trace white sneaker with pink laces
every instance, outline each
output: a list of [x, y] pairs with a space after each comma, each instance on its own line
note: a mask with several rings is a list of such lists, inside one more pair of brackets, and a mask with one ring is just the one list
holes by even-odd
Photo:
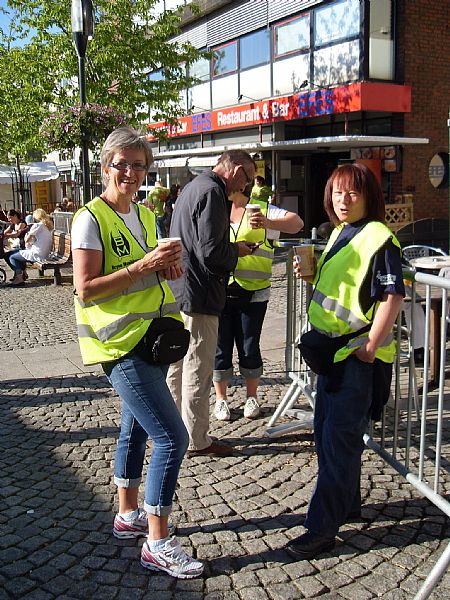
[[201, 562], [197, 561], [184, 552], [178, 539], [174, 536], [167, 540], [160, 550], [156, 551], [151, 551], [148, 541], [144, 542], [141, 552], [141, 565], [147, 569], [161, 571], [165, 572], [176, 578], [187, 579], [197, 577], [203, 573], [204, 566]]

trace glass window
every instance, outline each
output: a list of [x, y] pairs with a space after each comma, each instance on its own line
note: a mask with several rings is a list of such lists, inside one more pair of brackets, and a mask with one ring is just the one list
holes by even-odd
[[270, 45], [269, 30], [265, 29], [245, 36], [240, 39], [240, 68], [243, 69], [265, 63], [269, 62], [270, 58]]
[[360, 61], [359, 40], [346, 42], [328, 47], [314, 52], [314, 84], [320, 87], [324, 87], [335, 84], [341, 83], [345, 83], [359, 79], [359, 67]]
[[310, 42], [310, 34], [309, 15], [302, 16], [303, 17], [286, 22], [279, 25], [275, 26], [274, 30], [275, 42], [275, 56], [277, 57], [304, 49], [309, 48]]
[[372, 0], [370, 3], [370, 26], [369, 49], [369, 78], [392, 80], [394, 77], [394, 46], [392, 30], [392, 0]]
[[213, 76], [218, 76], [238, 70], [237, 69], [237, 42], [233, 42], [219, 47], [213, 50]]
[[309, 74], [309, 64], [310, 54], [308, 53], [287, 58], [283, 60], [276, 61], [273, 66], [273, 87], [274, 95], [290, 94], [295, 93], [302, 89], [303, 82], [310, 79]]
[[210, 63], [209, 59], [205, 58], [200, 58], [192, 64], [189, 68], [189, 73], [191, 77], [194, 77], [202, 81], [207, 81], [210, 77]]
[[321, 45], [358, 35], [360, 30], [360, 7], [359, 0], [344, 0], [343, 2], [335, 3], [315, 11], [315, 26], [314, 30], [315, 38], [315, 46]]

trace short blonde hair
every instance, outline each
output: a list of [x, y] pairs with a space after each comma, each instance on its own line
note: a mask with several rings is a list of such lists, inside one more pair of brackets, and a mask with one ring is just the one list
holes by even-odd
[[130, 127], [121, 127], [114, 130], [107, 138], [102, 148], [100, 156], [100, 162], [102, 170], [102, 174], [103, 184], [108, 185], [103, 173], [104, 168], [110, 164], [115, 154], [120, 151], [129, 148], [137, 149], [144, 152], [147, 172], [153, 163], [153, 156], [151, 146], [147, 139], [141, 135], [138, 131]]

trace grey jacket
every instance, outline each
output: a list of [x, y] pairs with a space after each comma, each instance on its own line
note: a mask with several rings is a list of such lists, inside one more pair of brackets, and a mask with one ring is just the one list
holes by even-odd
[[238, 246], [230, 242], [229, 235], [230, 223], [225, 184], [221, 178], [211, 170], [199, 175], [184, 188], [174, 207], [170, 230], [170, 236], [181, 238], [183, 249], [182, 260], [185, 273], [179, 280], [168, 282], [175, 296], [180, 310], [184, 312], [219, 315], [224, 308], [226, 297], [226, 287], [230, 271], [235, 268], [238, 257]]

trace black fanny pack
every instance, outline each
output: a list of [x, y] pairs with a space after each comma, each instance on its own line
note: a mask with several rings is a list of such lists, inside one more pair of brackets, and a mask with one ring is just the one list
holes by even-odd
[[334, 357], [337, 351], [344, 347], [352, 339], [370, 330], [371, 324], [355, 332], [337, 337], [330, 337], [314, 329], [312, 329], [301, 336], [298, 346], [303, 359], [311, 370], [318, 375], [329, 375], [334, 365]]
[[253, 296], [254, 292], [250, 290], [245, 289], [235, 282], [234, 282], [227, 287], [227, 303], [234, 305], [239, 304], [239, 305], [249, 303]]
[[190, 337], [190, 333], [179, 320], [169, 317], [161, 317], [153, 319], [144, 337], [134, 349], [142, 359], [151, 364], [170, 364], [180, 361], [186, 354], [189, 347]]

